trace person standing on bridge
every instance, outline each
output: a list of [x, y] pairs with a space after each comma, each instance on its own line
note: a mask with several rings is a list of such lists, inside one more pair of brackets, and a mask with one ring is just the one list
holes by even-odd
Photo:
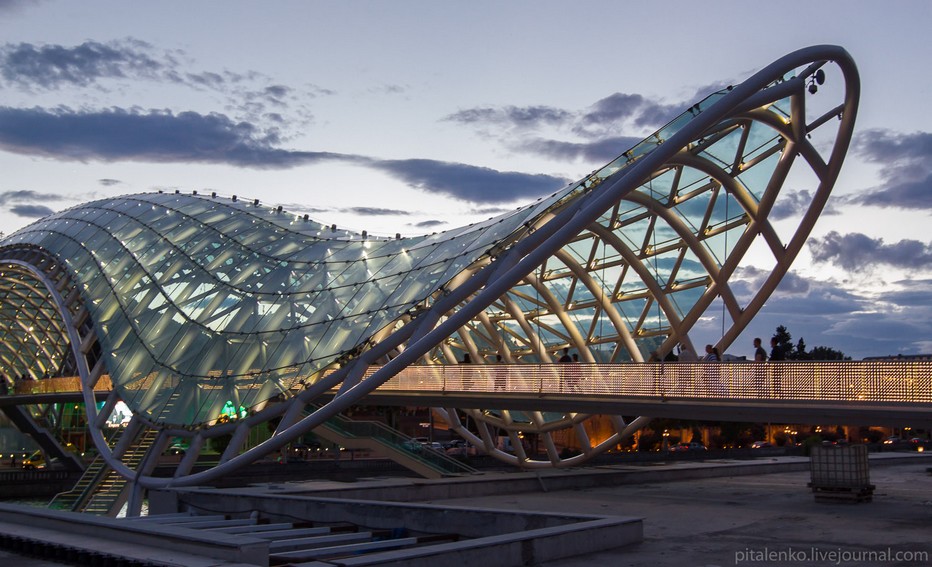
[[[568, 368], [559, 368], [560, 378], [560, 390], [564, 391], [566, 386], [569, 382], [568, 372]], [[572, 358], [569, 353], [569, 348], [563, 348], [563, 355], [557, 360], [561, 364], [567, 364], [572, 363]]]
[[[705, 374], [706, 390], [710, 393], [716, 395], [723, 395], [719, 368], [715, 364], [716, 368], [707, 370]], [[719, 354], [718, 348], [708, 343], [705, 348], [706, 354], [702, 361], [707, 362], [721, 362], [721, 358]]]
[[497, 354], [495, 363], [496, 367], [493, 369], [494, 377], [494, 389], [497, 391], [502, 391], [506, 389], [506, 382], [505, 369], [500, 367], [504, 362], [503, 358], [501, 354]]
[[[759, 338], [753, 338], [754, 356], [754, 362], [766, 362], [768, 357], [766, 351], [762, 346], [762, 340]], [[764, 368], [755, 368], [753, 373], [755, 393], [753, 393], [758, 395], [764, 391]]]
[[[680, 377], [680, 382], [677, 388], [683, 392], [691, 392], [694, 396], [696, 393], [697, 385], [695, 369], [691, 368], [680, 369], [676, 372]], [[678, 346], [678, 362], [689, 363], [693, 363], [698, 362], [698, 357], [688, 344], [681, 342]]]
[[763, 350], [761, 338], [753, 338], [753, 345], [755, 349], [754, 360], [756, 362], [763, 362], [767, 360], [767, 353], [764, 348]]

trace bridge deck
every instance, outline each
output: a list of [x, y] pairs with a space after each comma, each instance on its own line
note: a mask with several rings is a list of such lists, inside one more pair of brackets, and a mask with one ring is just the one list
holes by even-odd
[[[872, 424], [932, 424], [932, 361], [873, 361], [815, 362], [795, 361], [780, 363], [731, 362], [715, 363], [581, 364], [424, 365], [408, 367], [368, 395], [363, 402], [393, 405], [418, 405], [619, 414], [696, 419]], [[14, 395], [0, 396], [0, 403], [39, 403], [72, 396], [79, 391], [79, 379], [70, 377], [16, 383]], [[112, 388], [109, 378], [98, 383], [98, 396]], [[379, 369], [371, 367], [363, 381]]]

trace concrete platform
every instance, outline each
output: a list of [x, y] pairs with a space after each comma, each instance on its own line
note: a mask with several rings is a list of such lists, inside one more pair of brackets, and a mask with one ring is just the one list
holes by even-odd
[[[193, 497], [229, 497], [229, 505], [266, 501], [261, 506], [272, 509], [292, 499], [302, 500], [309, 506], [323, 506], [382, 521], [404, 510], [418, 515], [424, 524], [460, 529], [443, 514], [464, 509], [465, 527], [486, 525], [506, 533], [494, 522], [511, 517], [569, 518], [602, 529], [623, 518], [641, 518], [635, 543], [616, 540], [611, 531], [594, 531], [595, 537], [573, 537], [563, 524], [532, 526], [553, 549], [537, 554], [504, 533], [485, 550], [492, 553], [465, 558], [451, 545], [446, 556], [406, 557], [385, 552], [381, 559], [395, 565], [434, 565], [445, 562], [486, 567], [523, 564], [547, 567], [589, 567], [596, 565], [639, 567], [695, 565], [717, 566], [761, 563], [775, 565], [932, 565], [932, 498], [931, 453], [871, 453], [870, 481], [876, 486], [872, 503], [818, 503], [809, 488], [808, 459], [788, 457], [763, 458], [750, 461], [713, 460], [596, 467], [582, 470], [494, 473], [464, 478], [429, 481], [407, 478], [375, 478], [349, 483], [321, 481], [261, 484], [237, 489], [187, 489], [176, 494], [182, 502]], [[185, 560], [176, 555], [184, 552], [167, 537], [154, 548], [143, 542], [59, 526], [48, 533], [26, 522], [0, 523], [0, 533], [19, 532], [53, 541], [63, 541], [169, 565], [229, 565], [225, 561], [200, 556]], [[24, 563], [0, 553], [3, 566], [55, 565], [36, 561]], [[366, 558], [324, 562], [319, 565], [366, 565]], [[80, 524], [96, 529], [100, 519], [81, 517]], [[499, 544], [524, 550], [521, 555], [503, 551]], [[363, 496], [370, 502], [357, 508]]]

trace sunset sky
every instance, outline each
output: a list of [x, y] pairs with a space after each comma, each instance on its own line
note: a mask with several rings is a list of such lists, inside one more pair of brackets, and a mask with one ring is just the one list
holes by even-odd
[[[861, 73], [862, 93], [855, 139], [829, 206], [785, 282], [729, 353], [750, 356], [752, 336], [769, 337], [780, 323], [809, 346], [831, 346], [853, 357], [932, 352], [932, 238], [928, 229], [932, 197], [932, 76], [927, 72], [932, 55], [932, 3], [926, 1], [870, 2], [601, 2], [273, 1], [155, 2], [0, 0], [0, 231], [9, 234], [43, 216], [96, 198], [159, 190], [204, 191], [261, 200], [330, 224], [375, 234], [420, 234], [488, 218], [551, 192], [605, 164], [712, 90], [738, 82], [786, 53], [814, 44], [838, 44], [852, 53]], [[714, 320], [696, 328], [694, 343], [716, 342]]]

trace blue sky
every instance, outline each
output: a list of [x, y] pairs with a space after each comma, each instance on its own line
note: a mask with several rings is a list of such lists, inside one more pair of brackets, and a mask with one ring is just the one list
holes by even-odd
[[[856, 138], [829, 207], [790, 274], [747, 332], [728, 352], [749, 355], [752, 336], [768, 337], [780, 323], [810, 346], [832, 346], [854, 357], [932, 351], [932, 246], [927, 228], [932, 202], [932, 119], [925, 105], [932, 93], [930, 28], [932, 3], [924, 2], [687, 2], [416, 2], [129, 2], [0, 0], [0, 230], [8, 234], [46, 214], [96, 198], [154, 190], [209, 191], [261, 200], [325, 222], [375, 234], [416, 234], [468, 224], [533, 200], [601, 166], [716, 87], [736, 83], [785, 53], [816, 43], [844, 45], [859, 65], [863, 86]], [[697, 343], [714, 342], [721, 323], [702, 321], [692, 339]], [[760, 276], [752, 267], [742, 272], [738, 284], [753, 287]]]

